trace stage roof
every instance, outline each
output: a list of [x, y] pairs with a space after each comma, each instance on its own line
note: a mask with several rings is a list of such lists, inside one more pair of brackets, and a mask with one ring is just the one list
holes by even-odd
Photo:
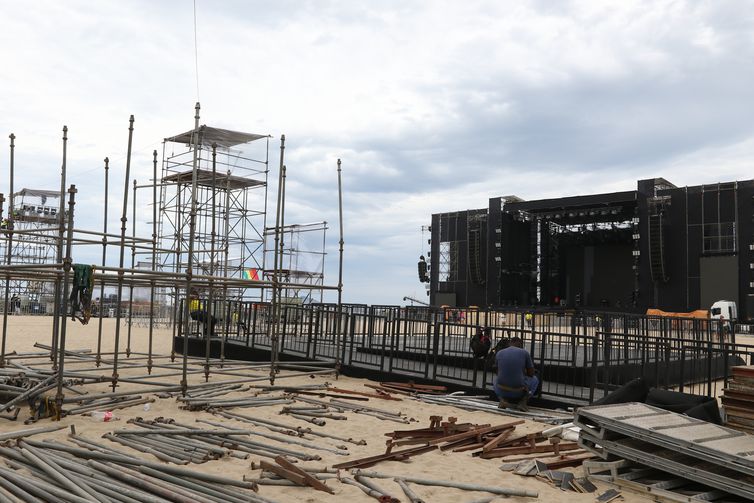
[[[200, 143], [202, 146], [211, 147], [214, 143], [219, 147], [228, 148], [247, 143], [263, 138], [269, 137], [268, 135], [264, 135], [240, 132], [203, 125], [199, 127]], [[192, 143], [192, 136], [195, 131], [193, 129], [175, 136], [164, 139], [168, 142], [180, 143], [188, 145]]]

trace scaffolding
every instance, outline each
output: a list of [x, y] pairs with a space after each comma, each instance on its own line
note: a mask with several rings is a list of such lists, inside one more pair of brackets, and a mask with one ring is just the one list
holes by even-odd
[[[53, 284], [51, 345], [41, 347], [52, 362], [51, 373], [46, 379], [44, 390], [55, 388], [56, 411], [62, 411], [63, 404], [79, 398], [65, 396], [72, 374], [64, 367], [75, 352], [66, 348], [67, 327], [76, 312], [85, 316], [74, 318], [86, 325], [95, 310], [99, 319], [96, 352], [82, 356], [96, 365], [94, 382], [102, 382], [101, 365], [110, 366], [113, 393], [123, 379], [118, 369], [145, 366], [149, 375], [167, 357], [174, 364], [177, 350], [182, 352], [179, 384], [171, 387], [187, 395], [189, 374], [203, 373], [206, 382], [216, 370], [215, 359], [210, 357], [212, 340], [220, 339], [220, 367], [225, 364], [225, 341], [242, 324], [233, 318], [245, 304], [259, 306], [273, 315], [266, 318], [265, 332], [270, 341], [270, 384], [283, 364], [279, 360], [280, 334], [286, 332], [280, 307], [283, 291], [311, 288], [338, 292], [337, 314], [342, 317], [343, 226], [341, 164], [338, 159], [339, 277], [337, 286], [288, 283], [281, 273], [283, 257], [278, 246], [285, 224], [285, 135], [280, 137], [280, 149], [272, 278], [248, 277], [250, 269], [265, 272], [265, 241], [269, 147], [269, 137], [200, 126], [200, 103], [196, 103], [193, 130], [164, 140], [162, 170], [158, 177], [158, 152], [154, 150], [152, 183], [140, 187], [131, 177], [134, 117], [130, 115], [119, 232], [107, 233], [108, 159], [104, 160], [104, 217], [102, 232], [74, 227], [77, 187], [66, 184], [68, 127], [63, 126], [60, 192], [34, 191], [39, 195], [58, 197], [59, 207], [46, 218], [43, 203], [19, 213], [13, 189], [15, 136], [10, 134], [10, 210], [0, 229], [0, 240], [5, 240], [6, 252], [0, 268], [5, 294], [0, 341], [0, 368], [10, 365], [12, 356], [7, 350], [10, 283], [15, 281]], [[218, 332], [205, 334], [205, 357], [189, 359], [188, 350], [193, 321], [212, 320], [218, 315], [223, 321]], [[16, 242], [24, 246], [29, 236], [53, 236], [45, 253], [25, 255], [46, 262], [12, 263]], [[152, 237], [139, 237], [136, 230], [137, 208], [145, 206], [143, 200], [135, 201], [138, 188], [152, 189]], [[170, 356], [153, 353], [154, 327], [171, 323], [183, 345], [174, 344]], [[74, 251], [91, 244], [102, 245], [102, 264], [95, 267], [73, 262]], [[143, 352], [132, 346], [131, 329], [134, 310], [138, 311], [137, 323], [148, 324], [148, 339]], [[112, 351], [103, 351], [102, 319], [105, 309], [115, 318]], [[338, 368], [345, 350], [344, 323], [337, 323], [337, 345], [344, 344], [331, 365]], [[190, 311], [197, 292], [209, 293], [204, 310]], [[35, 228], [25, 234], [13, 222], [16, 215], [20, 225], [49, 223], [51, 227]], [[117, 265], [109, 265], [107, 257], [108, 246], [118, 251]], [[273, 292], [270, 303], [262, 305], [265, 289]], [[226, 304], [223, 313], [214, 310], [213, 302]], [[126, 250], [131, 249], [131, 267], [126, 266]], [[93, 290], [99, 290], [100, 301], [92, 303]], [[0, 216], [7, 200], [0, 193]], [[169, 292], [170, 303], [162, 304], [163, 292]], [[188, 368], [203, 361], [202, 370]], [[115, 294], [105, 295], [105, 290], [114, 288]], [[127, 317], [127, 332], [120, 326]], [[130, 230], [128, 224], [129, 208], [132, 212]], [[122, 355], [131, 361], [120, 362]]]
[[[263, 233], [266, 223], [269, 147], [269, 136], [232, 131], [202, 125], [198, 129], [164, 139], [163, 152], [158, 231], [161, 248], [172, 251], [159, 254], [158, 270], [172, 272], [186, 272], [191, 262], [192, 274], [243, 279], [248, 270], [264, 270], [265, 244]], [[229, 300], [262, 299], [262, 290], [240, 288], [224, 289], [222, 295]], [[194, 158], [196, 154], [196, 167], [195, 228], [190, 230]], [[193, 231], [193, 260], [189, 260], [189, 241]]]
[[[278, 272], [284, 282], [296, 284], [297, 286], [284, 288], [282, 295], [283, 302], [291, 304], [306, 304], [323, 301], [323, 292], [320, 288], [323, 284], [326, 253], [325, 248], [326, 241], [327, 221], [313, 223], [284, 225], [280, 230], [279, 235], [281, 243], [279, 252], [281, 264]], [[265, 237], [270, 241], [275, 238], [275, 227], [265, 229]], [[264, 270], [265, 279], [271, 279], [276, 272], [273, 270]], [[267, 246], [266, 251], [271, 256], [274, 251], [274, 246]], [[268, 292], [270, 298], [273, 292]]]
[[[54, 263], [58, 238], [58, 217], [60, 193], [56, 191], [25, 188], [13, 194], [12, 202], [13, 206], [9, 211], [10, 215], [2, 220], [2, 229], [13, 229], [15, 238], [11, 241], [6, 239], [0, 243], [0, 261], [4, 264], [8, 263], [13, 264], [36, 265]], [[54, 290], [53, 283], [45, 281], [33, 281], [22, 279], [12, 279], [9, 283], [8, 293], [10, 302], [10, 312], [29, 314], [49, 314], [53, 311]], [[8, 258], [8, 249], [12, 252]]]

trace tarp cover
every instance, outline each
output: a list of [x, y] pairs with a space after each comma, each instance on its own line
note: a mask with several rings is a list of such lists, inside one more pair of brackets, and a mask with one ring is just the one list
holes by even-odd
[[[261, 139], [267, 137], [267, 135], [263, 135], [241, 132], [211, 127], [203, 125], [199, 127], [199, 143], [203, 146], [211, 147], [213, 143], [220, 147], [227, 148]], [[165, 138], [165, 141], [185, 144], [189, 145], [193, 143], [192, 136], [196, 130], [191, 130], [169, 138]]]
[[645, 403], [660, 408], [717, 424], [722, 424], [718, 403], [716, 399], [704, 396], [694, 395], [675, 391], [651, 388], [644, 379], [637, 378], [620, 387], [601, 399], [595, 401], [593, 405], [605, 405], [635, 402]]

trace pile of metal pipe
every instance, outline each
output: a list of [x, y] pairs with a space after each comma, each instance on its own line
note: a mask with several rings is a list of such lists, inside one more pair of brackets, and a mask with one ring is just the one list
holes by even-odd
[[[251, 435], [259, 436], [265, 438], [292, 445], [298, 445], [307, 448], [319, 451], [331, 452], [337, 455], [347, 456], [351, 454], [347, 451], [347, 447], [341, 445], [334, 449], [329, 447], [319, 445], [304, 441], [291, 438], [292, 435], [288, 435], [282, 436], [248, 430]], [[220, 428], [227, 428], [228, 425], [211, 421], [196, 419], [196, 421], [201, 423], [206, 424]]]
[[13, 497], [7, 501], [37, 502], [42, 501], [52, 501], [64, 503], [108, 502], [115, 503], [154, 502], [197, 503], [201, 502], [272, 503], [270, 499], [257, 495], [258, 487], [253, 483], [143, 460], [78, 437], [73, 437], [89, 447], [83, 449], [52, 441], [41, 442], [30, 440], [22, 440], [12, 447], [0, 447], [0, 455], [11, 469], [0, 468], [0, 487]]
[[145, 398], [140, 395], [126, 395], [121, 397], [106, 398], [102, 398], [95, 400], [88, 401], [82, 405], [64, 410], [62, 414], [65, 416], [80, 414], [88, 414], [95, 411], [111, 411], [154, 402], [155, 398]]
[[214, 409], [237, 408], [259, 407], [292, 404], [294, 399], [278, 396], [264, 396], [262, 397], [244, 397], [220, 399], [207, 398], [201, 397], [197, 398], [185, 397], [179, 397], [178, 400], [183, 403], [182, 408], [189, 410], [201, 410]]
[[500, 409], [496, 402], [475, 397], [469, 397], [457, 394], [441, 395], [418, 394], [416, 398], [427, 403], [443, 405], [449, 405], [470, 411], [481, 411], [522, 418], [550, 424], [563, 424], [573, 421], [573, 414], [568, 412], [552, 410], [530, 407], [530, 411], [526, 412], [509, 409]]
[[295, 418], [304, 420], [307, 418], [329, 419], [336, 420], [347, 420], [347, 416], [337, 414], [338, 410], [334, 409], [318, 407], [283, 407], [280, 414], [287, 414]]
[[[256, 431], [224, 428], [210, 430], [181, 425], [170, 419], [161, 418], [153, 421], [137, 419], [128, 422], [142, 428], [137, 430], [125, 429], [115, 431], [111, 434], [106, 434], [104, 438], [132, 447], [138, 445], [138, 450], [155, 455], [164, 461], [180, 464], [191, 463], [202, 463], [212, 459], [218, 459], [229, 456], [245, 459], [251, 454], [271, 458], [280, 455], [305, 461], [322, 459], [318, 454], [309, 454], [297, 449], [292, 449], [240, 437], [259, 436]], [[159, 452], [163, 456], [158, 456], [154, 453]]]
[[398, 503], [398, 500], [383, 493], [378, 490], [363, 484], [364, 480], [363, 478], [358, 481], [354, 479], [346, 477], [343, 477], [339, 479], [341, 483], [351, 485], [356, 487], [363, 491], [367, 495], [372, 497], [383, 503]]
[[56, 387], [55, 377], [38, 375], [29, 376], [22, 371], [7, 369], [1, 369], [5, 370], [11, 379], [5, 380], [6, 386], [12, 386], [17, 389], [8, 389], [3, 391], [4, 396], [12, 397], [0, 405], [0, 413], [17, 408], [23, 403], [28, 403], [44, 393]]
[[372, 416], [384, 420], [396, 422], [409, 425], [411, 421], [400, 412], [396, 413], [391, 411], [384, 410], [371, 407], [360, 404], [354, 404], [335, 399], [331, 399], [328, 403], [323, 401], [307, 397], [296, 395], [296, 400], [339, 412], [343, 412], [347, 411]]
[[216, 414], [227, 419], [232, 419], [263, 427], [271, 431], [297, 436], [305, 438], [305, 435], [310, 435], [358, 445], [367, 445], [366, 440], [342, 437], [298, 426], [289, 425], [261, 418], [254, 418], [249, 416], [227, 411], [211, 411]]
[[538, 498], [538, 492], [525, 489], [507, 488], [458, 482], [447, 480], [426, 479], [417, 477], [384, 474], [379, 472], [356, 469], [350, 471], [357, 479], [364, 477], [367, 478], [392, 479], [396, 480], [400, 479], [404, 482], [431, 486], [452, 488], [469, 491], [480, 491], [503, 496], [531, 497]]

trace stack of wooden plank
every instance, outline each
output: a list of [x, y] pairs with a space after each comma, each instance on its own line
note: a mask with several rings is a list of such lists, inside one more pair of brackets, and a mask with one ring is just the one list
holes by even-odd
[[727, 386], [723, 391], [722, 401], [725, 414], [727, 418], [726, 425], [732, 428], [749, 433], [754, 433], [754, 366], [736, 366], [732, 368], [732, 379], [729, 380]]
[[450, 418], [446, 423], [436, 416], [432, 416], [430, 427], [412, 430], [400, 430], [385, 434], [390, 438], [388, 442], [389, 447], [412, 444], [438, 445], [440, 450], [455, 452], [473, 451], [472, 456], [488, 459], [544, 453], [556, 457], [558, 461], [565, 462], [561, 453], [575, 453], [580, 450], [576, 442], [562, 442], [558, 436], [546, 440], [541, 430], [531, 433], [516, 433], [516, 426], [524, 423], [523, 419], [493, 426], [488, 424], [478, 425], [457, 422], [456, 418]]
[[430, 416], [429, 427], [406, 430], [398, 430], [387, 433], [386, 453], [332, 465], [339, 469], [365, 468], [387, 460], [404, 460], [412, 456], [438, 450], [455, 452], [474, 451], [471, 455], [485, 459], [502, 458], [518, 456], [517, 460], [530, 459], [534, 456], [544, 457], [543, 462], [546, 469], [554, 470], [562, 467], [579, 465], [585, 459], [592, 457], [592, 453], [586, 453], [578, 447], [578, 443], [562, 441], [559, 437], [544, 438], [542, 430], [531, 433], [516, 433], [516, 426], [523, 424], [525, 420], [516, 420], [496, 425], [460, 422], [454, 417], [450, 417], [445, 422], [441, 416]]

